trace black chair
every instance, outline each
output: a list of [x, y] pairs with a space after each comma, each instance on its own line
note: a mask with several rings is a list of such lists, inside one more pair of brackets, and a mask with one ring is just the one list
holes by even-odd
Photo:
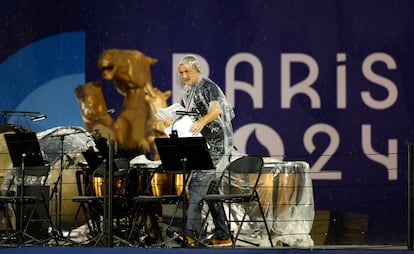
[[[79, 223], [79, 217], [82, 211], [83, 219], [84, 219], [83, 224], [87, 225], [89, 232], [90, 238], [85, 241], [87, 243], [93, 242], [94, 239], [93, 236], [97, 236], [101, 232], [100, 227], [100, 215], [102, 214], [104, 199], [105, 198], [101, 196], [97, 196], [93, 191], [92, 186], [92, 175], [88, 172], [88, 168], [85, 164], [84, 170], [76, 172], [76, 180], [77, 184], [78, 196], [72, 197], [72, 202], [79, 204], [78, 208], [73, 219], [72, 224], [68, 233], [67, 240], [71, 241], [71, 235], [73, 230]], [[79, 244], [83, 244], [85, 242], [79, 242]]]
[[[263, 159], [258, 156], [248, 155], [237, 159], [229, 164], [220, 179], [218, 184], [222, 187], [223, 194], [208, 194], [204, 197], [203, 202], [212, 203], [216, 202], [229, 205], [229, 210], [228, 217], [225, 218], [230, 230], [230, 224], [233, 222], [237, 223], [237, 233], [231, 232], [232, 246], [234, 249], [237, 241], [242, 241], [256, 246], [258, 244], [239, 239], [243, 224], [247, 222], [263, 223], [271, 246], [273, 247], [270, 230], [267, 224], [266, 219], [260, 199], [258, 191], [258, 186], [262, 172], [263, 164]], [[243, 204], [244, 212], [241, 219], [238, 218], [231, 213], [231, 204]], [[258, 208], [261, 218], [252, 218], [252, 211]], [[210, 213], [208, 209], [206, 219]], [[200, 235], [204, 233], [203, 231]], [[204, 223], [205, 226], [206, 221]]]
[[150, 174], [147, 187], [141, 195], [134, 196], [132, 199], [134, 214], [127, 240], [128, 241], [134, 241], [134, 239], [139, 239], [135, 245], [135, 246], [146, 247], [156, 244], [161, 246], [165, 244], [162, 240], [162, 229], [159, 227], [158, 216], [154, 210], [154, 204], [175, 204], [175, 210], [169, 223], [167, 230], [171, 228], [179, 204], [183, 197], [182, 195], [168, 194], [154, 196], [151, 191], [151, 184], [154, 174], [161, 170], [157, 169], [147, 169], [136, 169], [144, 171], [144, 174]]
[[[32, 132], [25, 133], [10, 133], [4, 135], [15, 172], [9, 186], [9, 190], [12, 185], [17, 185], [16, 193], [7, 192], [12, 195], [0, 197], [0, 203], [12, 205], [18, 228], [17, 232], [5, 238], [2, 242], [10, 242], [17, 238], [19, 244], [27, 244], [29, 243], [42, 244], [48, 243], [52, 238], [58, 244], [59, 233], [52, 222], [48, 205], [50, 187], [46, 185], [50, 169], [49, 163], [44, 160], [36, 134]], [[31, 184], [27, 184], [25, 180], [30, 180]], [[50, 228], [52, 235], [49, 235]]]
[[[84, 222], [87, 226], [89, 231], [87, 239], [78, 243], [81, 245], [87, 244], [88, 245], [96, 246], [104, 244], [107, 236], [114, 232], [108, 232], [102, 222], [105, 223], [105, 219], [101, 217], [104, 216], [105, 193], [98, 193], [98, 188], [92, 180], [96, 176], [94, 171], [92, 174], [91, 171], [85, 164], [80, 166], [84, 166], [84, 170], [76, 172], [77, 187], [79, 196], [72, 197], [72, 202], [79, 204], [78, 208], [73, 220], [72, 225], [67, 237], [67, 241], [74, 243], [71, 239], [71, 235], [73, 230], [79, 222], [78, 222], [81, 211], [84, 218]], [[114, 201], [115, 215], [113, 219], [113, 223], [121, 219], [125, 219], [125, 223], [129, 224], [125, 228], [129, 228], [130, 217], [129, 219], [128, 202], [127, 197], [117, 194], [113, 196]], [[116, 244], [122, 244], [127, 246], [131, 246], [131, 244], [119, 236], [114, 234], [113, 236]], [[116, 230], [127, 231], [117, 227]]]
[[[123, 180], [121, 186], [117, 186], [118, 192], [112, 195], [114, 212], [113, 222], [117, 224], [116, 228], [107, 229], [105, 209], [105, 187], [101, 187], [105, 184], [105, 171], [109, 171], [108, 166], [102, 158], [99, 153], [92, 150], [88, 150], [82, 153], [87, 163], [81, 163], [77, 164], [84, 170], [76, 172], [76, 176], [78, 195], [72, 198], [72, 202], [79, 204], [77, 211], [72, 222], [72, 225], [67, 238], [68, 241], [73, 242], [71, 238], [72, 231], [78, 223], [81, 212], [84, 218], [84, 222], [87, 226], [89, 231], [88, 238], [84, 241], [79, 242], [80, 245], [86, 244], [95, 246], [105, 244], [110, 233], [115, 239], [117, 244], [123, 244], [130, 247], [132, 245], [119, 236], [112, 233], [119, 230], [122, 233], [127, 230], [131, 219], [129, 215], [128, 206], [129, 201], [126, 195], [126, 186], [127, 182], [129, 165], [128, 161], [122, 160], [115, 160], [113, 165], [116, 171], [113, 173]], [[98, 183], [93, 181], [93, 179], [102, 179], [102, 186]], [[113, 191], [115, 188], [115, 182], [113, 187]], [[122, 225], [120, 225], [119, 221], [122, 221]], [[101, 145], [106, 145], [101, 142]], [[107, 196], [109, 199], [109, 192]]]
[[[46, 183], [49, 171], [49, 166], [41, 166], [37, 167], [24, 168], [24, 173], [25, 177], [34, 177], [38, 179], [41, 179], [42, 183], [37, 185], [17, 185], [17, 193], [7, 196], [0, 196], [0, 202], [4, 204], [7, 208], [7, 204], [11, 204], [16, 220], [16, 226], [18, 230], [4, 238], [2, 242], [5, 243], [13, 243], [16, 239], [18, 244], [30, 244], [32, 243], [41, 245], [46, 244], [53, 239], [58, 245], [58, 232], [53, 223], [50, 214], [48, 204], [49, 199], [48, 195], [50, 186], [44, 184]], [[10, 221], [6, 208], [5, 214], [7, 222]], [[20, 180], [22, 178], [21, 174], [17, 174]], [[49, 228], [51, 229], [52, 235], [49, 235]], [[8, 223], [7, 233], [8, 233], [10, 224]]]

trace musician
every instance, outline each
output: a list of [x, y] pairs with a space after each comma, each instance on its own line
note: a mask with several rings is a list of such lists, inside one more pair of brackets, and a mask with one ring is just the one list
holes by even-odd
[[[222, 171], [229, 162], [231, 151], [233, 147], [233, 130], [231, 121], [234, 117], [234, 112], [221, 89], [215, 82], [202, 74], [200, 63], [194, 55], [188, 55], [179, 62], [177, 78], [180, 86], [184, 92], [182, 100], [186, 111], [197, 112], [197, 116], [192, 116], [193, 123], [190, 128], [190, 132], [195, 136], [201, 133], [206, 140], [213, 163], [216, 168], [216, 172], [213, 170], [193, 170], [189, 186], [189, 204], [187, 213], [186, 230], [188, 237], [189, 244], [197, 237], [196, 232], [200, 232], [201, 216], [201, 201], [204, 195], [208, 193], [218, 193], [217, 183], [216, 178], [220, 176]], [[215, 228], [213, 236], [209, 241], [209, 245], [220, 246], [229, 246], [232, 244], [229, 231], [224, 219], [225, 214], [221, 203], [219, 204], [209, 204], [212, 215]]]

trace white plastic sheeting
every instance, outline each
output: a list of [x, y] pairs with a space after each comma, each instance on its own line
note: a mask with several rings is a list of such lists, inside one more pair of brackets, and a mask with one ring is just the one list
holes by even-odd
[[[259, 195], [270, 231], [273, 245], [287, 245], [293, 247], [312, 247], [314, 243], [310, 235], [315, 212], [314, 205], [312, 181], [309, 173], [310, 168], [308, 163], [301, 161], [282, 161], [272, 158], [264, 158], [264, 168], [258, 188]], [[270, 243], [268, 239], [264, 223], [256, 222], [244, 222], [239, 238], [251, 242], [259, 244], [259, 247], [270, 247]], [[255, 179], [251, 178], [247, 180], [233, 175], [231, 178], [232, 192], [234, 191], [234, 187], [238, 188], [237, 192], [244, 192], [248, 186], [252, 187]], [[230, 218], [237, 220], [242, 218], [244, 211], [244, 204], [232, 204], [231, 207], [225, 206], [226, 215], [232, 214]], [[257, 221], [260, 220], [260, 212], [257, 204], [245, 220]], [[228, 178], [224, 172], [223, 185], [221, 191], [227, 194], [229, 187], [229, 183]], [[238, 224], [232, 221], [231, 226], [232, 231], [236, 232], [238, 228]], [[245, 245], [243, 241], [238, 241], [236, 245]], [[210, 218], [208, 224], [212, 225]]]

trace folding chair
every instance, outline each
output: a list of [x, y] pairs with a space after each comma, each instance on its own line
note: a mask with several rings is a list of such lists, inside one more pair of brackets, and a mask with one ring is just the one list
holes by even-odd
[[[142, 195], [133, 196], [132, 200], [135, 212], [133, 218], [130, 231], [128, 236], [127, 241], [133, 240], [133, 236], [138, 229], [138, 238], [136, 235], [135, 238], [139, 239], [137, 246], [144, 247], [155, 243], [161, 245], [166, 244], [162, 240], [162, 233], [158, 223], [157, 216], [153, 209], [153, 204], [175, 204], [178, 208], [178, 204], [181, 200], [181, 195], [169, 194], [154, 196], [151, 191], [151, 184], [154, 174], [160, 170], [158, 169], [149, 169], [141, 168], [143, 169], [138, 169], [150, 174], [147, 187]], [[172, 226], [173, 219], [171, 219], [169, 224], [167, 230]], [[161, 240], [161, 243], [157, 242]]]
[[[72, 197], [72, 202], [80, 204], [79, 205], [75, 215], [69, 232], [68, 233], [67, 240], [71, 240], [71, 235], [73, 230], [77, 225], [81, 211], [89, 231], [89, 235], [98, 235], [100, 232], [100, 216], [103, 209], [103, 205], [104, 197], [99, 197], [94, 194], [91, 188], [91, 176], [89, 172], [85, 168], [85, 170], [76, 172], [76, 178], [78, 193], [79, 196]], [[87, 240], [88, 244], [94, 238]], [[80, 242], [81, 245], [84, 242]]]
[[[25, 133], [5, 134], [5, 137], [14, 168], [18, 171], [16, 175], [20, 184], [17, 188], [17, 196], [4, 196], [0, 198], [0, 202], [12, 205], [15, 216], [18, 222], [18, 231], [14, 234], [6, 238], [6, 242], [11, 241], [16, 238], [20, 244], [34, 242], [40, 244], [44, 244], [53, 238], [58, 244], [58, 238], [57, 231], [52, 222], [48, 206], [49, 196], [48, 198], [49, 188], [46, 184], [50, 169], [50, 165], [46, 163], [43, 159], [38, 141], [35, 132]], [[53, 235], [47, 238], [50, 229], [44, 226], [49, 226]], [[32, 184], [27, 186], [27, 180], [31, 180]]]
[[[102, 229], [101, 221], [102, 223], [101, 216], [104, 216], [104, 204], [105, 196], [97, 193], [98, 186], [93, 186], [92, 178], [94, 177], [94, 173], [92, 173], [90, 168], [86, 167], [83, 171], [76, 172], [77, 186], [79, 196], [72, 197], [72, 202], [79, 204], [78, 208], [73, 220], [71, 228], [68, 234], [67, 241], [73, 242], [70, 238], [73, 230], [79, 218], [81, 211], [85, 219], [85, 222], [88, 227], [90, 237], [85, 241], [78, 243], [82, 244], [86, 243], [95, 246], [102, 243], [104, 239], [110, 232], [106, 232], [105, 226]], [[113, 220], [113, 224], [117, 218], [126, 218], [127, 224], [130, 220], [127, 208], [127, 198], [120, 195], [114, 195], [114, 205], [118, 210], [115, 217]], [[122, 243], [128, 246], [132, 245], [120, 237], [114, 235], [118, 243]]]
[[[219, 188], [221, 187], [223, 194], [208, 194], [203, 198], [203, 202], [228, 204], [229, 210], [228, 217], [225, 218], [228, 225], [232, 240], [232, 247], [234, 248], [238, 240], [257, 246], [257, 244], [240, 239], [239, 238], [244, 222], [263, 222], [271, 247], [273, 247], [271, 236], [259, 195], [258, 190], [258, 186], [262, 172], [263, 164], [263, 160], [260, 156], [246, 155], [248, 156], [241, 157], [230, 163], [219, 180]], [[238, 218], [231, 213], [231, 204], [243, 204], [244, 211], [241, 219]], [[252, 219], [251, 213], [257, 208], [259, 209], [261, 218], [257, 219]], [[236, 233], [232, 232], [230, 230], [230, 226], [233, 221], [238, 225]], [[206, 219], [210, 213], [208, 209]], [[227, 177], [228, 182], [224, 181]]]
[[[0, 202], [12, 205], [13, 210], [16, 220], [18, 230], [13, 234], [8, 236], [6, 242], [9, 242], [15, 239], [19, 240], [19, 244], [35, 243], [40, 244], [46, 243], [53, 238], [57, 242], [58, 236], [55, 227], [52, 222], [48, 206], [48, 200], [49, 186], [43, 184], [39, 185], [21, 185], [17, 186], [17, 195], [0, 197]], [[32, 177], [43, 178], [45, 183], [49, 170], [48, 166], [43, 167], [26, 169], [25, 173], [26, 177]], [[49, 226], [52, 230], [53, 236], [49, 238]], [[10, 224], [6, 225], [9, 227]]]

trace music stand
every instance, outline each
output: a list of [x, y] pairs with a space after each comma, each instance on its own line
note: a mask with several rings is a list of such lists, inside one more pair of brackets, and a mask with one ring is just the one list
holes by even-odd
[[[4, 135], [12, 162], [14, 167], [19, 168], [22, 164], [24, 162], [25, 166], [28, 167], [44, 166], [45, 165], [39, 143], [35, 132], [29, 132], [27, 133], [10, 133]], [[24, 161], [22, 157], [23, 153], [25, 156]]]
[[[9, 152], [12, 163], [14, 168], [20, 168], [21, 181], [20, 186], [19, 192], [20, 204], [19, 225], [19, 229], [20, 241], [22, 241], [25, 234], [25, 229], [23, 229], [24, 207], [25, 195], [24, 191], [25, 191], [24, 183], [26, 170], [30, 170], [28, 172], [29, 175], [39, 177], [48, 175], [49, 169], [45, 164], [41, 151], [39, 143], [35, 132], [29, 132], [27, 133], [20, 133], [6, 134], [4, 135], [5, 139]], [[29, 235], [31, 238], [35, 237]], [[28, 221], [29, 223], [30, 217]]]
[[170, 172], [178, 172], [187, 173], [193, 170], [210, 170], [215, 169], [204, 137], [187, 137], [179, 138], [174, 137], [172, 138], [156, 138], [155, 141], [158, 152], [162, 163], [163, 171]]
[[[170, 138], [156, 138], [155, 141], [156, 145], [162, 164], [163, 172], [175, 174], [183, 174], [183, 187], [181, 191], [180, 198], [183, 202], [183, 221], [182, 234], [185, 234], [186, 210], [186, 200], [185, 193], [186, 187], [191, 176], [190, 175], [191, 170], [213, 170], [215, 169], [204, 137], [187, 137], [179, 138], [175, 135]], [[179, 203], [178, 201], [170, 221], [167, 231], [170, 230], [178, 210]], [[184, 245], [187, 244], [186, 237], [183, 237], [184, 241]]]

